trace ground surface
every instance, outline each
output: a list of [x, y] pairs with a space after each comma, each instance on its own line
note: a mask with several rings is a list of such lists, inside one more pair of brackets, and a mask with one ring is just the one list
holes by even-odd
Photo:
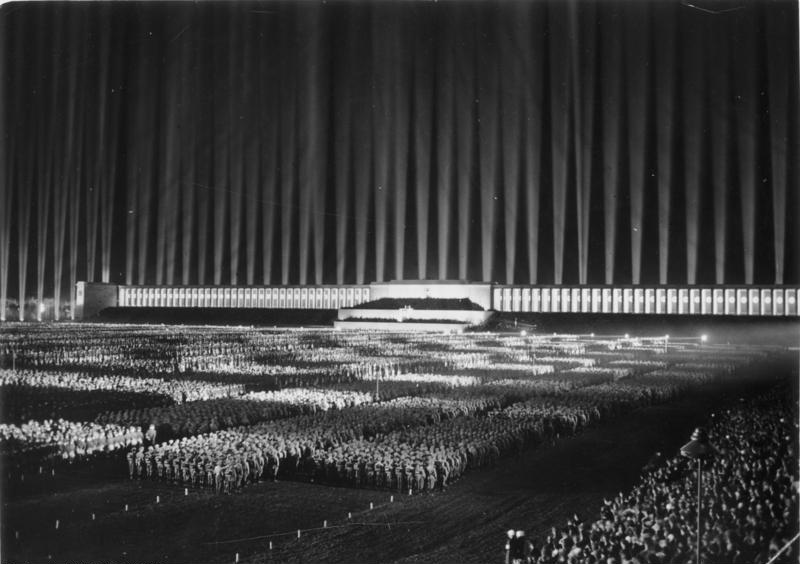
[[[751, 391], [707, 389], [677, 402], [643, 409], [547, 447], [527, 451], [520, 460], [503, 459], [496, 468], [471, 472], [445, 492], [411, 497], [396, 493], [393, 504], [389, 502], [391, 492], [347, 489], [288, 482], [258, 484], [228, 497], [190, 489], [187, 497], [182, 487], [154, 482], [132, 482], [120, 477], [127, 471], [122, 461], [98, 468], [78, 468], [28, 484], [29, 493], [13, 492], [3, 502], [2, 562], [234, 562], [237, 552], [243, 562], [466, 562], [481, 563], [502, 562], [504, 530], [522, 527], [530, 537], [541, 538], [551, 526], [561, 525], [574, 513], [594, 517], [603, 499], [630, 487], [654, 451], [676, 452], [696, 425], [704, 423], [713, 411]], [[304, 530], [299, 540], [296, 529]]]

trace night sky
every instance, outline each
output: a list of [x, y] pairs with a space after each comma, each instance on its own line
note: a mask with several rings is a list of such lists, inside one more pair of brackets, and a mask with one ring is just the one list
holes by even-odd
[[798, 284], [798, 188], [798, 7], [790, 1], [560, 1], [494, 2], [25, 3], [4, 4], [0, 10], [0, 298], [39, 295], [63, 300], [77, 279], [139, 284], [231, 284], [362, 283], [376, 280], [437, 278], [556, 284]]

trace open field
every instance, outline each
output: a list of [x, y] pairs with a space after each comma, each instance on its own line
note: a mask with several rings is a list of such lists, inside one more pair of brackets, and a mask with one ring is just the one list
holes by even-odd
[[[3, 442], [2, 561], [161, 562], [234, 562], [237, 552], [242, 562], [499, 562], [503, 557], [503, 534], [507, 528], [522, 528], [539, 540], [574, 514], [595, 519], [603, 500], [631, 488], [655, 450], [673, 456], [695, 426], [782, 381], [793, 382], [792, 397], [796, 399], [797, 357], [777, 349], [711, 346], [673, 338], [670, 343], [642, 340], [488, 334], [421, 336], [338, 334], [332, 331], [261, 331], [235, 329], [89, 326], [53, 330], [17, 327], [0, 335], [0, 351], [16, 370], [4, 370], [2, 393], [38, 390], [26, 396], [47, 405], [29, 407], [34, 417], [49, 418], [60, 394], [85, 394], [80, 415], [100, 425], [158, 426], [157, 445], [147, 445], [139, 478], [130, 479], [127, 455], [141, 439], [102, 442], [96, 452], [61, 441], [23, 451], [19, 443]], [[205, 467], [195, 448], [212, 458], [219, 447], [231, 465], [244, 464], [244, 473], [216, 474], [211, 482], [180, 472], [146, 475], [146, 453]], [[138, 393], [147, 379], [160, 380], [145, 387], [153, 405], [89, 416], [97, 386], [110, 377], [128, 393]], [[377, 467], [406, 467], [413, 469], [393, 482], [378, 479]], [[246, 423], [227, 414], [228, 404], [238, 401], [249, 410]], [[257, 450], [265, 454], [262, 468], [253, 467]], [[220, 448], [214, 435], [234, 439]], [[278, 480], [270, 480], [273, 454]], [[211, 418], [218, 430], [203, 428]], [[331, 434], [330, 428], [347, 429], [347, 433]], [[421, 489], [414, 472], [424, 477]]]

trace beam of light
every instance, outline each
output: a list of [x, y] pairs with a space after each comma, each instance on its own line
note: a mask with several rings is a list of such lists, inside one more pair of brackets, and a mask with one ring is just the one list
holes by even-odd
[[[97, 247], [97, 240], [99, 217], [99, 204], [100, 188], [94, 184], [94, 179], [92, 173], [87, 170], [85, 182], [85, 219], [84, 230], [85, 242], [86, 280], [92, 283], [95, 279]], [[86, 169], [94, 168], [93, 164], [86, 163]], [[91, 154], [94, 150], [87, 147], [87, 151]]]
[[[577, 5], [574, 1], [569, 3], [570, 25], [575, 37], [581, 39], [572, 43], [571, 57], [574, 118], [576, 207], [577, 215], [579, 283], [586, 285], [588, 278], [589, 238], [592, 178], [593, 130], [594, 123], [595, 77], [596, 58], [595, 23], [593, 4], [582, 5], [581, 18], [579, 18]], [[581, 56], [583, 52], [586, 56], [587, 61]], [[587, 24], [582, 25], [584, 16]]]
[[629, 19], [627, 23], [626, 66], [628, 116], [628, 140], [630, 208], [632, 284], [640, 284], [641, 278], [642, 244], [644, 227], [643, 218], [645, 179], [645, 159], [647, 152], [647, 73], [649, 72], [647, 38], [646, 14], [638, 12], [646, 10], [646, 5], [636, 6], [631, 5], [627, 15]]
[[[138, 276], [137, 283], [142, 286], [147, 280], [147, 274], [151, 210], [152, 188], [154, 178], [153, 171], [153, 164], [156, 141], [153, 129], [155, 125], [155, 95], [151, 73], [154, 69], [151, 65], [153, 58], [151, 41], [141, 41], [139, 52], [139, 61], [135, 91], [136, 109], [133, 127], [134, 135], [132, 142], [136, 175], [135, 183], [132, 189], [137, 191], [137, 209], [133, 211], [138, 221], [137, 258]], [[148, 27], [147, 22], [142, 22], [141, 28], [137, 28], [138, 33], [145, 34]]]
[[314, 90], [315, 68], [318, 62], [313, 38], [314, 34], [310, 25], [314, 10], [310, 7], [311, 14], [298, 15], [296, 24], [298, 40], [304, 47], [298, 54], [298, 76], [297, 88], [298, 110], [297, 117], [298, 175], [299, 201], [298, 205], [299, 221], [298, 241], [299, 283], [303, 285], [307, 284], [310, 248], [311, 215], [314, 195], [312, 183], [313, 170], [319, 165], [313, 161], [315, 130], [318, 119]]
[[262, 234], [262, 283], [271, 285], [273, 278], [272, 270], [273, 258], [273, 249], [275, 237], [275, 221], [278, 175], [276, 164], [277, 160], [277, 144], [278, 132], [276, 120], [271, 120], [270, 122], [262, 124], [261, 152], [263, 161], [260, 192], [262, 200], [261, 208]]
[[227, 99], [229, 143], [228, 154], [229, 178], [229, 231], [229, 254], [230, 284], [235, 285], [239, 284], [240, 247], [242, 235], [242, 213], [244, 146], [243, 100], [244, 80], [242, 69], [243, 59], [241, 51], [242, 33], [239, 27], [240, 18], [238, 10], [231, 10], [228, 29], [229, 37], [229, 71], [228, 78], [229, 90]]
[[[258, 113], [258, 147], [261, 170], [259, 192], [261, 223], [262, 283], [266, 285], [273, 282], [273, 252], [276, 230], [275, 220], [279, 172], [278, 167], [278, 133], [279, 122], [278, 115], [279, 86], [271, 69], [276, 65], [275, 33], [274, 24], [270, 23], [266, 28], [273, 33], [262, 33], [257, 36], [254, 58], [257, 62], [258, 82], [258, 103], [260, 107]], [[253, 201], [253, 207], [258, 208]]]
[[[47, 125], [52, 125], [53, 113], [37, 113], [35, 123], [30, 126], [36, 133], [36, 193], [36, 249], [37, 303], [43, 304], [46, 267], [48, 231], [49, 229], [53, 171], [52, 173], [55, 139]], [[41, 19], [37, 27], [37, 37], [34, 64], [38, 69], [45, 69], [45, 51], [47, 47], [46, 32], [44, 23]], [[52, 96], [45, 96], [46, 90], [43, 81], [44, 72], [39, 72], [32, 103], [40, 100], [43, 107], [48, 101], [52, 107]], [[37, 310], [37, 320], [41, 321], [43, 312]]]
[[[171, 42], [166, 45], [166, 63], [165, 106], [163, 110], [163, 122], [165, 126], [163, 152], [164, 156], [161, 175], [163, 203], [159, 208], [160, 227], [159, 232], [163, 238], [159, 248], [163, 250], [163, 262], [159, 261], [159, 265], [164, 269], [164, 280], [168, 286], [175, 283], [177, 243], [179, 229], [178, 212], [180, 208], [181, 178], [181, 120], [181, 79], [182, 75], [181, 48], [182, 42]], [[172, 21], [168, 27], [175, 27], [179, 30], [184, 25], [179, 21]], [[171, 33], [169, 29], [165, 33]]]
[[566, 63], [569, 53], [567, 15], [564, 11], [563, 6], [556, 3], [550, 3], [548, 16], [550, 64], [551, 134], [553, 212], [554, 284], [562, 284], [563, 274], [567, 182], [569, 156], [569, 94], [570, 90], [569, 75]]
[[[77, 217], [80, 210], [79, 195], [77, 188], [79, 177], [77, 173], [79, 154], [76, 120], [79, 106], [81, 102], [77, 93], [79, 88], [77, 66], [81, 51], [79, 47], [80, 35], [75, 29], [74, 15], [70, 18], [58, 19], [57, 45], [61, 46], [64, 28], [71, 31], [67, 31], [66, 50], [69, 71], [66, 78], [66, 94], [54, 83], [54, 96], [60, 99], [66, 106], [66, 118], [64, 124], [62, 144], [64, 157], [59, 165], [58, 176], [58, 185], [54, 187], [56, 194], [54, 214], [54, 297], [55, 319], [60, 318], [63, 277], [64, 246], [66, 242], [67, 214], [69, 210], [69, 243], [68, 250], [70, 273], [70, 282], [77, 279], [77, 233], [80, 219]], [[133, 252], [131, 249], [126, 256], [131, 259], [128, 272], [132, 282], [133, 270]], [[128, 241], [132, 241], [136, 231], [129, 224]], [[60, 58], [53, 63], [55, 68], [61, 67], [65, 61]], [[67, 289], [70, 296], [74, 294], [74, 283]], [[60, 49], [54, 49], [54, 57], [58, 57]], [[74, 306], [71, 316], [74, 320]]]
[[[232, 95], [228, 90], [231, 72], [230, 61], [226, 58], [224, 49], [217, 49], [214, 53], [213, 65], [214, 79], [214, 109], [213, 118], [214, 124], [213, 147], [213, 193], [214, 207], [213, 214], [214, 218], [213, 227], [213, 284], [218, 285], [222, 284], [223, 264], [225, 256], [225, 240], [228, 197], [230, 188], [229, 177], [229, 160], [231, 137], [231, 125], [229, 112], [225, 104], [227, 99], [225, 94]], [[223, 29], [227, 22], [220, 18], [217, 25]]]
[[[32, 187], [33, 173], [36, 167], [34, 161], [36, 136], [29, 133], [21, 145], [24, 152], [20, 160], [21, 164], [16, 167], [16, 173], [11, 182], [24, 187], [17, 191], [17, 211], [16, 215], [17, 229], [17, 264], [19, 312], [19, 320], [24, 321], [24, 307], [26, 295], [27, 271], [29, 249], [30, 227], [30, 219], [32, 203], [32, 195], [34, 191]], [[22, 110], [20, 120], [24, 130], [32, 131], [34, 126], [32, 104], [28, 111]], [[16, 48], [18, 52], [22, 52], [23, 33], [16, 35], [17, 43]], [[22, 57], [17, 57], [18, 64], [14, 75], [22, 77]]]
[[[478, 108], [479, 116], [478, 136], [480, 156], [479, 160], [480, 170], [480, 189], [482, 280], [488, 282], [493, 280], [495, 230], [495, 211], [496, 207], [498, 174], [497, 166], [498, 156], [498, 126], [499, 80], [496, 57], [490, 45], [485, 49], [478, 45], [477, 68], [479, 100]], [[476, 28], [486, 35], [486, 27], [491, 27], [496, 16], [492, 13], [484, 14]], [[469, 261], [465, 260], [462, 278], [466, 278], [466, 265]]]
[[659, 284], [668, 284], [670, 223], [672, 188], [674, 106], [675, 92], [674, 86], [675, 76], [674, 54], [675, 50], [675, 14], [673, 5], [664, 5], [659, 12], [659, 25], [655, 26], [656, 44], [660, 47], [654, 50], [656, 59], [655, 63], [657, 68], [655, 93], [656, 105], [656, 125], [658, 210]]
[[[353, 138], [353, 151], [355, 194], [354, 208], [355, 213], [356, 275], [356, 284], [364, 284], [366, 277], [366, 264], [368, 248], [368, 223], [370, 215], [372, 189], [371, 182], [373, 143], [371, 139], [372, 131], [372, 112], [366, 111], [358, 113], [353, 112], [352, 116]], [[370, 73], [359, 73], [354, 82], [353, 89], [357, 92], [369, 93], [365, 100], [371, 100], [371, 78]], [[370, 49], [371, 41], [369, 34], [359, 34], [357, 41], [359, 51]], [[365, 28], [369, 27], [368, 15], [359, 14], [356, 18], [359, 25]]]
[[384, 282], [387, 245], [387, 211], [388, 195], [392, 188], [390, 184], [393, 122], [391, 112], [392, 86], [390, 69], [396, 64], [394, 34], [397, 33], [395, 22], [382, 19], [380, 10], [374, 10], [371, 25], [373, 41], [372, 82], [373, 125], [372, 140], [374, 147], [374, 207], [375, 281]]
[[58, 182], [54, 187], [53, 234], [53, 256], [54, 260], [53, 275], [54, 318], [58, 321], [60, 319], [61, 301], [61, 295], [63, 283], [63, 264], [66, 222], [67, 200], [69, 192], [68, 185], [64, 182]]
[[409, 58], [401, 56], [404, 52], [404, 44], [409, 36], [404, 17], [407, 12], [403, 9], [398, 16], [398, 28], [393, 49], [396, 58], [392, 80], [393, 84], [393, 103], [394, 125], [393, 129], [394, 145], [394, 180], [392, 184], [392, 189], [394, 197], [394, 263], [395, 279], [404, 280], [407, 192], [408, 187], [409, 151], [409, 121], [410, 117], [409, 84]]
[[309, 249], [309, 237], [313, 234], [313, 256], [315, 284], [322, 284], [324, 250], [327, 161], [326, 138], [328, 133], [326, 124], [328, 88], [327, 79], [328, 65], [324, 57], [327, 37], [325, 30], [324, 12], [321, 6], [308, 7], [311, 12], [302, 18], [301, 40], [304, 45], [303, 54], [305, 58], [301, 64], [306, 73], [302, 82], [300, 98], [304, 106], [300, 114], [300, 131], [305, 135], [301, 142], [300, 180], [301, 186], [301, 213], [300, 250], [300, 284], [306, 284], [310, 256]]
[[[35, 165], [34, 160], [36, 135], [30, 134], [25, 143], [27, 151], [22, 167], [18, 167], [16, 178], [16, 183], [25, 187], [18, 191], [16, 220], [17, 224], [17, 248], [19, 320], [24, 321], [24, 306], [26, 298], [30, 235], [30, 219], [31, 215], [34, 175]], [[24, 115], [24, 125], [26, 129], [31, 130], [35, 127], [33, 112]]]
[[544, 89], [543, 64], [544, 11], [546, 7], [543, 3], [523, 3], [520, 18], [526, 30], [525, 35], [531, 43], [530, 47], [522, 50], [524, 76], [528, 78], [522, 84], [524, 101], [524, 146], [523, 150], [525, 206], [526, 215], [528, 269], [529, 283], [534, 284], [538, 283], [538, 266], [540, 207], [541, 168], [542, 142], [542, 110]]
[[704, 114], [702, 110], [702, 98], [696, 94], [704, 91], [705, 85], [702, 59], [698, 55], [700, 44], [701, 30], [688, 26], [682, 37], [682, 63], [684, 71], [683, 90], [683, 151], [686, 236], [686, 278], [688, 284], [695, 285], [697, 280], [699, 241], [699, 220], [702, 164], [703, 160], [702, 135], [704, 124]]
[[[94, 281], [97, 270], [96, 266], [100, 192], [99, 180], [107, 153], [102, 138], [105, 134], [106, 102], [105, 84], [108, 76], [108, 69], [101, 51], [100, 62], [100, 67], [96, 82], [90, 82], [86, 85], [85, 98], [81, 101], [90, 108], [85, 114], [86, 141], [84, 141], [86, 149], [85, 176], [83, 187], [85, 194], [85, 225], [84, 223], [86, 280], [90, 282]], [[87, 21], [87, 28], [92, 25]], [[101, 49], [103, 39], [101, 34]]]
[[714, 213], [715, 280], [717, 284], [725, 284], [727, 232], [727, 198], [729, 187], [729, 168], [728, 155], [730, 143], [728, 136], [728, 121], [729, 73], [727, 51], [729, 40], [726, 30], [721, 27], [722, 21], [714, 21], [709, 24], [715, 26], [705, 37], [711, 43], [707, 48], [713, 55], [713, 63], [710, 78], [710, 87], [711, 155]]
[[603, 68], [601, 76], [603, 118], [602, 123], [603, 154], [604, 218], [604, 250], [605, 284], [614, 284], [615, 261], [617, 238], [617, 215], [619, 187], [621, 112], [620, 80], [621, 70], [621, 33], [619, 16], [611, 11], [603, 12], [601, 29], [602, 51], [601, 64]]
[[[521, 53], [525, 52], [525, 44], [530, 36], [525, 20], [520, 22], [517, 11], [508, 11], [497, 18], [497, 27], [496, 32], [501, 41], [500, 54], [500, 65], [501, 99], [503, 178], [503, 215], [505, 243], [505, 280], [507, 284], [513, 284], [516, 264], [516, 244], [518, 224], [519, 194], [520, 173], [522, 169], [520, 158], [522, 148], [521, 143], [522, 118], [524, 110], [522, 103], [524, 75]], [[527, 80], [533, 79], [528, 75]]]
[[[245, 217], [246, 275], [246, 284], [251, 286], [255, 284], [256, 274], [257, 249], [260, 238], [258, 232], [258, 224], [260, 204], [260, 161], [262, 157], [259, 153], [259, 128], [258, 113], [260, 102], [257, 96], [258, 86], [258, 72], [256, 64], [258, 51], [257, 40], [246, 34], [243, 49], [243, 73], [245, 77], [252, 77], [245, 80], [243, 85], [244, 93], [243, 98], [244, 116], [245, 146], [243, 150], [245, 161], [243, 170], [244, 176]], [[243, 18], [240, 23], [242, 34], [247, 31], [247, 19]]]
[[[56, 69], [62, 68], [65, 62], [66, 45], [64, 39], [65, 19], [61, 13], [56, 16], [51, 65], [53, 76], [51, 87], [52, 113], [51, 112], [52, 128], [51, 135], [56, 144], [61, 148], [61, 158], [56, 160], [54, 168], [53, 188], [53, 291], [54, 309], [53, 314], [56, 321], [60, 320], [61, 306], [61, 295], [63, 283], [63, 265], [66, 225], [66, 216], [69, 192], [69, 161], [71, 157], [72, 137], [72, 128], [74, 124], [75, 105], [67, 97], [66, 104], [63, 98], [64, 89], [63, 73], [58, 73]], [[73, 83], [67, 83], [67, 91], [72, 91], [76, 77], [73, 73], [66, 78]], [[57, 111], [65, 104], [65, 111]], [[4, 75], [0, 67], [0, 76]], [[0, 310], [5, 310], [0, 303]], [[0, 124], [0, 131], [4, 130]]]
[[[108, 133], [104, 138], [108, 145], [106, 163], [100, 176], [100, 234], [101, 256], [101, 281], [108, 284], [111, 280], [112, 240], [113, 234], [116, 181], [118, 162], [118, 152], [121, 118], [121, 94], [119, 86], [122, 82], [122, 75], [124, 66], [122, 62], [122, 33], [113, 33], [110, 21], [111, 6], [104, 6], [104, 15], [107, 19], [103, 26], [109, 51], [107, 64], [111, 69], [108, 87], [109, 91], [109, 118]], [[113, 44], [109, 38], [113, 36]]]
[[197, 23], [193, 17], [192, 24], [186, 31], [186, 36], [181, 43], [180, 120], [179, 152], [180, 164], [179, 196], [180, 200], [181, 222], [181, 280], [183, 285], [189, 285], [191, 278], [191, 264], [194, 248], [195, 211], [196, 177], [197, 132], [199, 125], [193, 117], [198, 105], [194, 103], [194, 93], [200, 91], [201, 86], [198, 79], [193, 49], [194, 31]]
[[789, 121], [788, 108], [789, 84], [787, 78], [791, 73], [787, 47], [781, 38], [795, 35], [786, 33], [785, 29], [790, 23], [783, 10], [767, 10], [766, 24], [767, 28], [766, 39], [767, 71], [769, 90], [770, 170], [769, 178], [772, 191], [773, 213], [772, 217], [774, 244], [774, 280], [776, 284], [783, 284], [784, 275], [787, 205], [787, 179], [788, 125]]
[[[198, 58], [206, 62], [205, 66], [198, 66], [196, 78], [197, 92], [205, 90], [206, 95], [200, 97], [197, 103], [197, 113], [208, 118], [195, 120], [196, 142], [196, 153], [195, 183], [190, 187], [195, 190], [197, 204], [197, 216], [195, 237], [197, 241], [197, 269], [196, 284], [205, 285], [208, 274], [208, 240], [212, 227], [210, 216], [210, 209], [212, 195], [213, 137], [214, 132], [213, 107], [214, 79], [213, 66], [215, 47], [214, 42], [204, 42], [198, 52]], [[213, 21], [209, 17], [198, 32], [200, 36], [213, 34]]]
[[414, 73], [413, 77], [414, 89], [413, 139], [415, 166], [416, 224], [417, 246], [417, 278], [427, 279], [429, 213], [431, 182], [431, 153], [433, 149], [431, 144], [432, 128], [432, 92], [434, 81], [432, 62], [433, 53], [430, 22], [426, 20], [418, 28], [413, 38], [414, 52]]
[[437, 65], [436, 120], [437, 206], [438, 277], [441, 281], [447, 279], [449, 258], [451, 214], [454, 185], [453, 181], [454, 143], [452, 135], [455, 115], [454, 70], [453, 52], [455, 45], [452, 19], [442, 17], [440, 24], [439, 44]]
[[99, 47], [97, 52], [99, 60], [99, 69], [97, 75], [96, 93], [97, 99], [95, 148], [93, 147], [95, 154], [94, 168], [91, 182], [96, 192], [97, 204], [95, 222], [94, 254], [96, 254], [97, 239], [100, 238], [100, 270], [102, 279], [105, 263], [105, 251], [110, 245], [110, 240], [107, 244], [104, 240], [106, 228], [110, 220], [107, 216], [108, 195], [110, 190], [106, 183], [108, 170], [113, 166], [114, 154], [110, 152], [109, 144], [111, 133], [109, 133], [109, 120], [111, 113], [109, 106], [109, 97], [111, 88], [110, 73], [109, 69], [111, 53], [110, 45], [111, 29], [108, 7], [104, 6], [100, 11], [100, 24], [97, 31], [100, 36]]
[[[11, 237], [11, 220], [13, 201], [10, 155], [14, 155], [15, 135], [0, 134], [0, 321], [6, 321]], [[13, 120], [4, 109], [8, 107], [11, 97], [7, 89], [8, 80], [3, 79], [0, 83], [0, 132], [9, 132], [14, 131]], [[7, 17], [2, 17], [0, 21], [0, 77], [6, 77], [8, 71], [6, 42], [9, 36], [10, 28]]]
[[83, 103], [85, 99], [87, 82], [86, 78], [85, 65], [79, 65], [78, 62], [86, 60], [88, 49], [88, 42], [80, 41], [84, 34], [85, 18], [81, 18], [82, 14], [74, 13], [75, 20], [70, 27], [73, 32], [71, 44], [74, 48], [69, 51], [75, 55], [70, 59], [72, 64], [69, 72], [75, 76], [70, 78], [69, 83], [75, 87], [68, 92], [69, 102], [76, 105], [76, 126], [74, 130], [66, 133], [74, 136], [76, 140], [74, 158], [68, 163], [70, 167], [69, 222], [68, 230], [69, 238], [68, 251], [70, 276], [69, 285], [71, 308], [71, 320], [75, 319], [76, 288], [78, 272], [79, 231], [82, 220], [80, 212], [82, 208], [82, 186], [86, 180], [86, 173], [84, 169], [85, 157], [85, 139], [84, 130], [89, 109], [87, 104]]
[[280, 68], [283, 79], [280, 89], [280, 151], [281, 219], [281, 283], [286, 286], [289, 282], [293, 243], [292, 234], [295, 209], [294, 196], [296, 189], [295, 168], [296, 170], [295, 132], [297, 127], [296, 106], [296, 81], [295, 70], [296, 66], [291, 47], [294, 35], [290, 25], [283, 25], [280, 30], [280, 45], [278, 49], [280, 56]]
[[477, 57], [475, 51], [475, 22], [474, 7], [464, 3], [455, 16], [457, 24], [456, 30], [455, 95], [456, 119], [454, 125], [456, 140], [456, 195], [458, 202], [458, 278], [464, 280], [468, 278], [468, 265], [474, 259], [470, 252], [470, 235], [474, 230], [471, 224], [471, 203], [473, 187], [473, 166], [475, 117], [476, 107], [475, 101], [478, 95], [475, 82]]
[[336, 242], [336, 284], [344, 285], [348, 254], [348, 220], [350, 213], [350, 200], [352, 171], [351, 152], [351, 106], [353, 93], [351, 87], [351, 70], [357, 57], [355, 34], [351, 28], [349, 29], [347, 46], [343, 55], [343, 60], [339, 63], [343, 68], [344, 77], [334, 83], [334, 126], [336, 143], [334, 147], [335, 199], [336, 222], [335, 226]]
[[736, 19], [736, 33], [734, 45], [735, 52], [734, 59], [737, 63], [737, 71], [734, 75], [735, 85], [736, 115], [738, 150], [738, 165], [742, 226], [744, 271], [746, 284], [754, 284], [755, 232], [756, 202], [755, 198], [757, 151], [756, 142], [758, 130], [756, 103], [758, 98], [758, 90], [755, 73], [756, 67], [755, 55], [756, 47], [752, 14], [740, 11]]

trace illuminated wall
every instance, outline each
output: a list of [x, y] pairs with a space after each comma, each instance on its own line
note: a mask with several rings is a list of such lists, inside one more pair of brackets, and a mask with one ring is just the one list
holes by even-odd
[[118, 303], [120, 307], [187, 307], [210, 308], [254, 308], [277, 309], [335, 309], [354, 306], [370, 300], [370, 290], [368, 286], [285, 286], [235, 287], [213, 286], [118, 286]]
[[[783, 286], [737, 287], [732, 286], [714, 287], [647, 287], [527, 286], [478, 284], [458, 284], [459, 297], [473, 285], [477, 294], [489, 289], [492, 310], [505, 312], [688, 315], [797, 316], [799, 311], [800, 288]], [[272, 286], [235, 287], [231, 286], [119, 286], [117, 301], [120, 307], [186, 307], [296, 309], [330, 309], [349, 308], [380, 297], [426, 298], [430, 289], [426, 285], [382, 284], [379, 296], [366, 285]], [[409, 295], [411, 287], [420, 287], [420, 296]], [[392, 295], [391, 288], [397, 288], [397, 293]]]
[[507, 312], [556, 313], [664, 314], [669, 315], [739, 315], [762, 316], [797, 316], [800, 297], [800, 289], [793, 287], [703, 287], [584, 287], [502, 286], [494, 285], [493, 290], [493, 305], [495, 310]]

